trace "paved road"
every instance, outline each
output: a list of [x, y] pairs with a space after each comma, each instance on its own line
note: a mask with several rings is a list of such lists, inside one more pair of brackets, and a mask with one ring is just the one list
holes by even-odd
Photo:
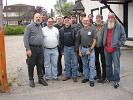
[[[126, 49], [122, 50], [121, 63], [121, 79], [120, 86], [118, 89], [114, 89], [111, 83], [107, 84], [100, 84], [96, 82], [95, 87], [90, 87], [88, 83], [82, 84], [81, 83], [81, 79], [83, 78], [79, 78], [79, 82], [75, 83], [71, 80], [67, 81], [68, 82], [58, 81], [48, 81], [49, 86], [47, 87], [42, 86], [38, 84], [37, 83], [37, 78], [35, 79], [36, 83], [36, 87], [35, 88], [31, 88], [28, 86], [27, 67], [25, 63], [25, 57], [26, 59], [25, 50], [23, 46], [23, 37], [21, 36], [13, 36], [9, 37], [9, 36], [5, 38], [6, 42], [6, 53], [7, 65], [7, 69], [9, 81], [13, 81], [14, 79], [13, 85], [11, 88], [11, 89], [10, 93], [4, 94], [0, 94], [0, 100], [133, 100], [133, 53], [133, 49], [131, 50]], [[35, 72], [35, 77], [36, 75], [36, 70]], [[58, 77], [61, 78], [63, 77]]]

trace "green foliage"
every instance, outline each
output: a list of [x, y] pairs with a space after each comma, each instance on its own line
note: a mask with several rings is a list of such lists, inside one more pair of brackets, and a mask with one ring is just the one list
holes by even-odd
[[56, 13], [60, 15], [67, 16], [71, 15], [71, 12], [74, 4], [71, 2], [67, 2], [69, 3], [62, 1], [64, 0], [57, 0], [56, 4], [54, 6]]
[[5, 25], [4, 30], [5, 35], [19, 35], [24, 34], [24, 31], [25, 27], [23, 26], [6, 26]]

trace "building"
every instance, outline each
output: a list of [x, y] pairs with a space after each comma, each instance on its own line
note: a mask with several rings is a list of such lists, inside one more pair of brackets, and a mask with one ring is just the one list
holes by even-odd
[[4, 6], [3, 12], [4, 18], [4, 24], [13, 25], [17, 25], [29, 23], [33, 18], [33, 15], [35, 11], [35, 6], [28, 5], [22, 4], [16, 4], [12, 5]]
[[121, 23], [122, 23], [125, 28], [126, 32], [127, 40], [128, 40], [126, 44], [132, 46], [133, 46], [133, 30], [132, 32], [133, 27], [132, 22], [133, 24], [133, 18], [132, 20], [133, 14], [133, 0], [75, 0], [77, 1], [81, 1], [81, 2], [83, 5], [85, 9], [85, 11], [87, 15], [89, 14], [93, 14], [94, 18], [93, 17], [93, 21], [95, 21], [95, 18], [97, 14], [99, 14], [103, 15], [103, 20], [106, 21], [107, 19], [107, 15], [110, 13], [108, 12], [112, 12], [115, 13], [117, 20]]

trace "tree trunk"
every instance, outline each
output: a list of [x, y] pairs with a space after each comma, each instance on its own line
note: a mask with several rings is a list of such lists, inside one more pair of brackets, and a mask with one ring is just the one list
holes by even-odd
[[3, 24], [3, 19], [2, 21], [3, 17], [3, 0], [0, 0], [0, 88], [2, 92], [8, 92], [9, 90], [7, 78], [6, 70], [6, 66], [5, 53], [4, 37]]

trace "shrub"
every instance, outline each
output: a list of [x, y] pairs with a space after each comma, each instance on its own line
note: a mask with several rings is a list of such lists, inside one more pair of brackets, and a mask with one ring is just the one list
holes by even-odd
[[19, 35], [24, 34], [24, 31], [25, 27], [23, 26], [6, 26], [5, 25], [4, 30], [5, 35]]

